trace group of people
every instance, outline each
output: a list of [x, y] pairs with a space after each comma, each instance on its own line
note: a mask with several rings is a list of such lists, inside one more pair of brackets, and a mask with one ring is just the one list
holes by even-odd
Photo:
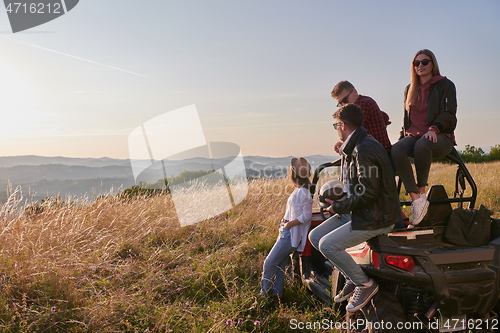
[[[432, 158], [444, 157], [451, 152], [455, 144], [454, 131], [457, 123], [456, 114], [456, 90], [452, 81], [441, 75], [435, 55], [430, 50], [424, 49], [417, 52], [412, 60], [410, 82], [404, 91], [404, 125], [399, 140], [392, 146], [386, 128], [390, 123], [388, 115], [380, 109], [374, 99], [359, 94], [349, 81], [340, 81], [331, 92], [339, 108], [333, 115], [335, 128], [340, 139], [333, 148], [341, 157], [341, 179], [347, 196], [343, 201], [329, 201], [331, 217], [308, 233], [312, 214], [312, 200], [309, 190], [311, 167], [305, 158], [292, 158], [290, 168], [290, 180], [296, 186], [288, 199], [285, 214], [280, 226], [278, 239], [265, 260], [261, 282], [261, 294], [281, 298], [284, 286], [284, 270], [289, 255], [295, 251], [303, 251], [308, 236], [312, 245], [322, 253], [347, 278], [344, 287], [334, 298], [335, 303], [348, 300], [347, 311], [354, 312], [365, 306], [378, 290], [378, 284], [366, 275], [345, 250], [376, 236], [389, 233], [397, 223], [403, 226], [399, 198], [394, 175], [399, 176], [412, 200], [413, 219], [408, 227], [413, 227], [419, 224], [426, 215], [429, 204], [425, 194]], [[410, 161], [410, 157], [414, 158], [416, 178]], [[365, 172], [374, 168], [375, 172]]]

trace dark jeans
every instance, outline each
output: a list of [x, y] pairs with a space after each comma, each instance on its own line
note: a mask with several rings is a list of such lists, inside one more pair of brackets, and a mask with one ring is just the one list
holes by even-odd
[[[411, 136], [406, 137], [395, 143], [392, 147], [391, 155], [397, 172], [405, 187], [407, 193], [418, 193], [418, 188], [423, 187], [428, 185], [428, 179], [432, 158], [441, 158], [450, 153], [454, 145], [452, 140], [444, 134], [437, 135], [438, 142], [434, 143], [423, 137], [419, 139]], [[417, 182], [415, 179], [409, 157], [414, 157], [414, 161], [417, 177]]]

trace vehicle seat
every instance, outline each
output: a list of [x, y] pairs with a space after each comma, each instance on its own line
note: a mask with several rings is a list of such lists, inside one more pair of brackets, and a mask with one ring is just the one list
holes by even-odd
[[[447, 224], [450, 215], [452, 211], [452, 207], [450, 202], [439, 203], [435, 203], [431, 202], [429, 206], [428, 211], [426, 215], [418, 227], [422, 227], [443, 226]], [[433, 185], [427, 193], [427, 198], [429, 201], [443, 199], [449, 199], [445, 189], [443, 185]]]

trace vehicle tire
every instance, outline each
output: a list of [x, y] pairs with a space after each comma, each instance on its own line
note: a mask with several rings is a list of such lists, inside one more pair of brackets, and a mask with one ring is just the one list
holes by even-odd
[[360, 327], [352, 328], [349, 324], [350, 329], [348, 329], [347, 333], [390, 333], [411, 332], [396, 326], [400, 323], [404, 325], [406, 322], [406, 317], [403, 309], [399, 301], [396, 296], [388, 292], [378, 292], [366, 306], [360, 311], [352, 313], [347, 312], [346, 317], [346, 321], [349, 323], [355, 322], [356, 323], [360, 322], [359, 319], [364, 319], [365, 323], [370, 322], [364, 327]]
[[475, 329], [470, 331], [470, 332], [475, 333], [493, 333], [498, 331], [499, 321], [500, 317], [499, 312], [500, 314], [500, 301], [499, 301], [489, 314], [489, 319], [488, 317], [487, 322], [483, 323], [483, 329]]
[[355, 312], [346, 312], [345, 316], [345, 320], [346, 324], [345, 327], [347, 328], [346, 333], [365, 333], [372, 332], [374, 331], [370, 331], [363, 326], [357, 326], [358, 320], [363, 320], [365, 319], [364, 315], [361, 311], [357, 311]]

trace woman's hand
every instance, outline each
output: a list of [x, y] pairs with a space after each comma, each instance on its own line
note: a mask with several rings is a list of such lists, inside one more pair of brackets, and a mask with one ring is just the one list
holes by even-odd
[[295, 220], [283, 222], [282, 225], [284, 229], [288, 229], [289, 230], [293, 227], [300, 224], [300, 223], [296, 218]]
[[428, 132], [423, 135], [423, 137], [428, 139], [430, 141], [434, 143], [437, 143], [437, 135], [435, 131], [431, 130], [428, 131]]

